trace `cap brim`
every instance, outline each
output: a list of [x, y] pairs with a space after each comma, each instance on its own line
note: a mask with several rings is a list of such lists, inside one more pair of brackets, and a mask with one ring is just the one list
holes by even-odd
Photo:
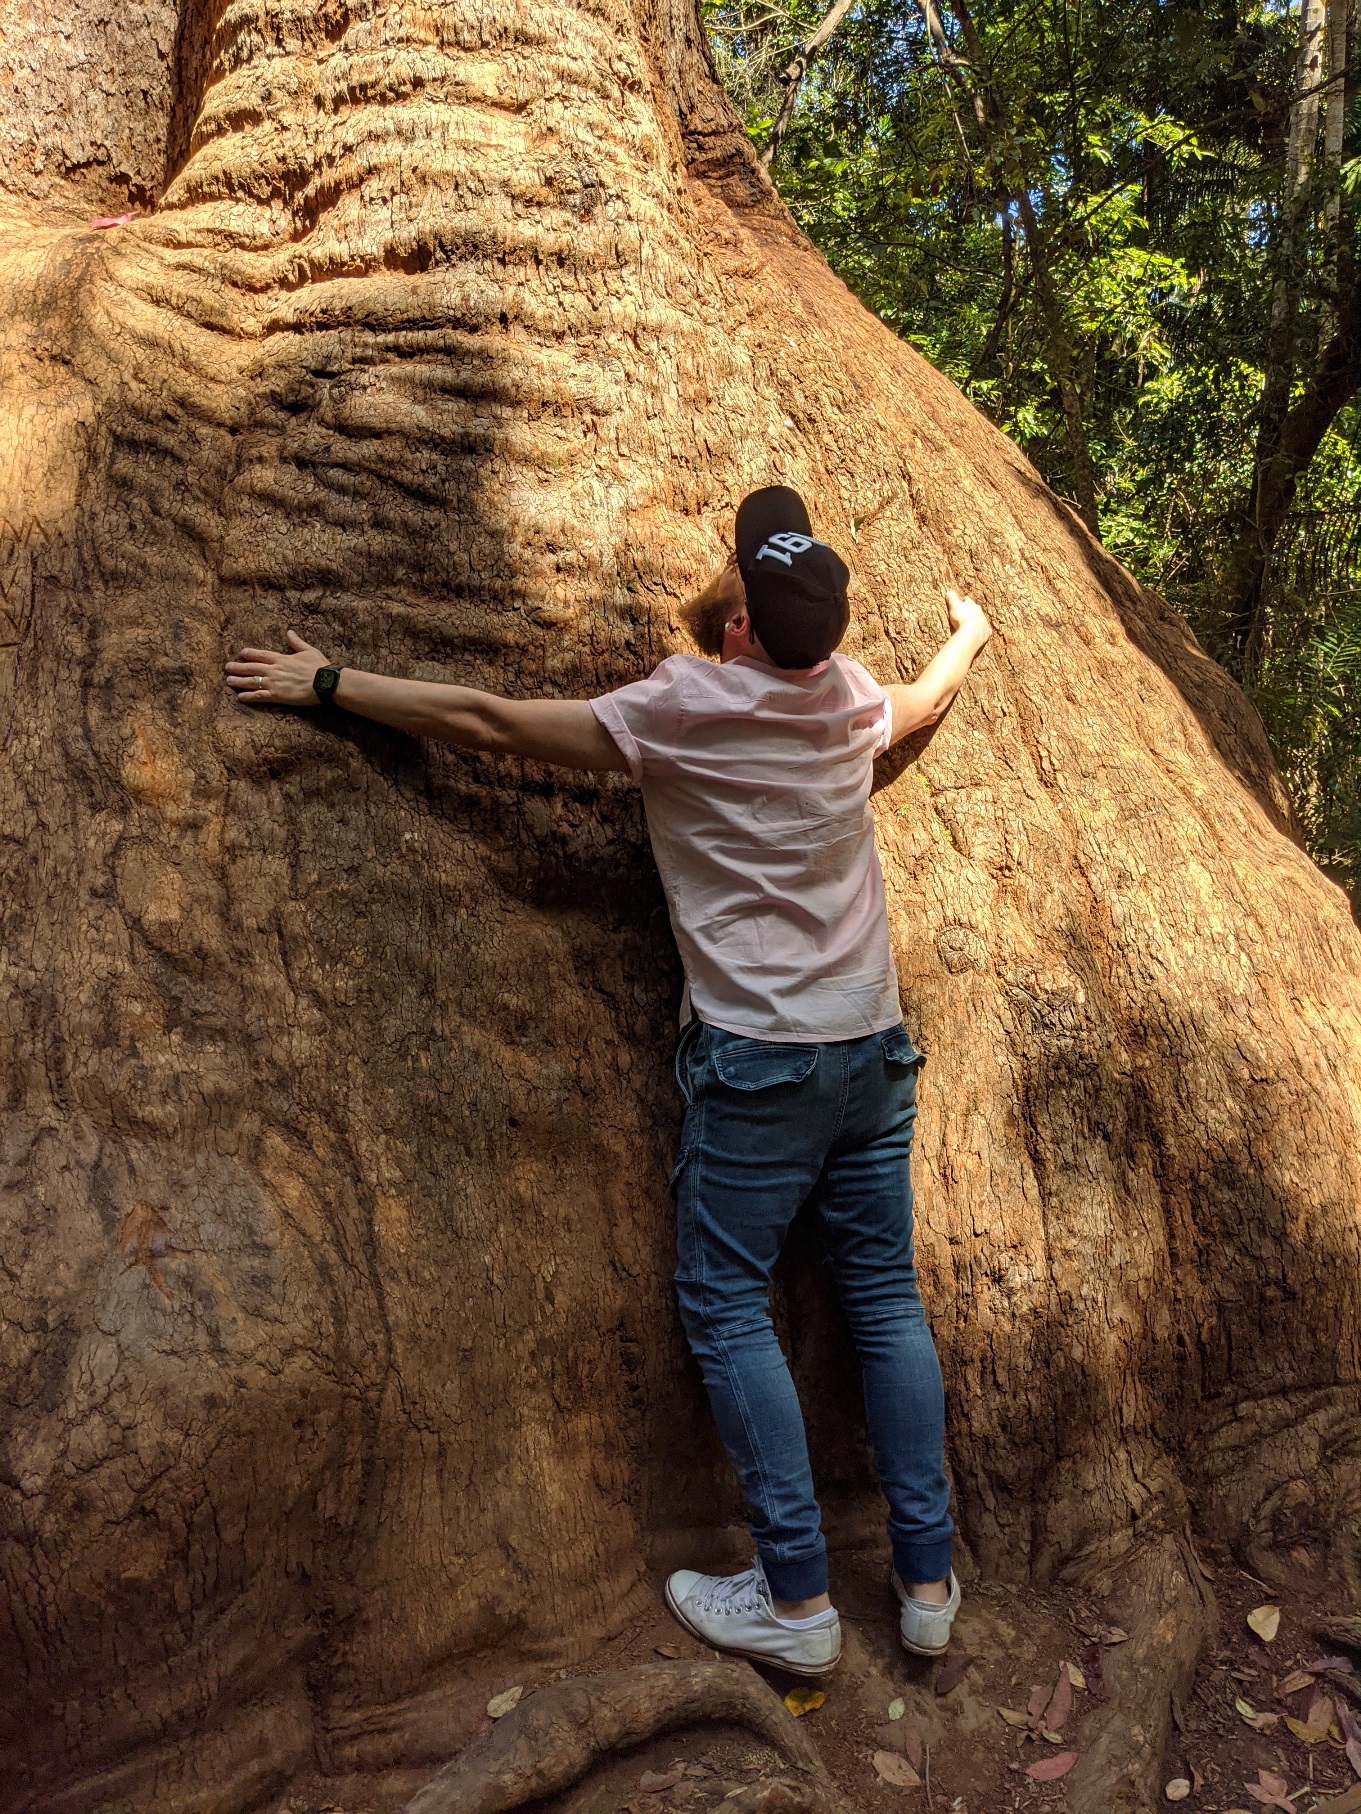
[[786, 486], [771, 486], [751, 493], [741, 502], [736, 515], [735, 540], [739, 572], [744, 573], [753, 557], [770, 535], [784, 530], [811, 536], [811, 524], [805, 505], [797, 492]]

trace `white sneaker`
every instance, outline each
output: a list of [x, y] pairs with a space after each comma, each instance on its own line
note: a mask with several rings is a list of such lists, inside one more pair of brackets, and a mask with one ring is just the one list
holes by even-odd
[[954, 1619], [961, 1602], [960, 1588], [953, 1569], [950, 1574], [950, 1594], [946, 1604], [934, 1604], [910, 1596], [895, 1569], [891, 1578], [901, 1604], [900, 1633], [904, 1647], [915, 1654], [927, 1656], [939, 1655], [947, 1649]]
[[811, 1625], [785, 1623], [775, 1614], [768, 1586], [759, 1559], [751, 1570], [732, 1576], [707, 1576], [691, 1570], [678, 1570], [666, 1581], [665, 1596], [669, 1610], [691, 1634], [707, 1645], [748, 1660], [773, 1664], [796, 1675], [819, 1676], [831, 1670], [840, 1659], [841, 1641], [839, 1618], [833, 1608]]

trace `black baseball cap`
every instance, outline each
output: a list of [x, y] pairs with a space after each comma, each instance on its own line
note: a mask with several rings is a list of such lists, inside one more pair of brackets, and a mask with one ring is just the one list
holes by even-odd
[[800, 495], [789, 487], [773, 486], [750, 493], [737, 509], [735, 534], [737, 563], [745, 588], [748, 613], [756, 635], [775, 666], [793, 669], [812, 667], [827, 659], [843, 637], [850, 616], [845, 596], [850, 572], [832, 548], [812, 536], [809, 516]]

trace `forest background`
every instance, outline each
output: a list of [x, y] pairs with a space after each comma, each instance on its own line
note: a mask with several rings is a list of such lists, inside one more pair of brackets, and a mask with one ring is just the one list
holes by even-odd
[[1312, 855], [1361, 904], [1361, 427], [1357, 298], [1358, 98], [1355, 0], [953, 0], [709, 0], [703, 9], [718, 70], [784, 200], [845, 282], [1004, 429], [1122, 560], [1185, 616], [1205, 646], [1240, 680], [1262, 715]]

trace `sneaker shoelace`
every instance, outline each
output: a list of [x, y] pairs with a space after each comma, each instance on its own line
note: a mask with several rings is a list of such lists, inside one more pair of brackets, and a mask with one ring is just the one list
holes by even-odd
[[712, 1585], [706, 1589], [700, 1601], [702, 1610], [722, 1616], [755, 1612], [762, 1606], [764, 1579], [759, 1570], [754, 1568], [734, 1576], [712, 1578]]

